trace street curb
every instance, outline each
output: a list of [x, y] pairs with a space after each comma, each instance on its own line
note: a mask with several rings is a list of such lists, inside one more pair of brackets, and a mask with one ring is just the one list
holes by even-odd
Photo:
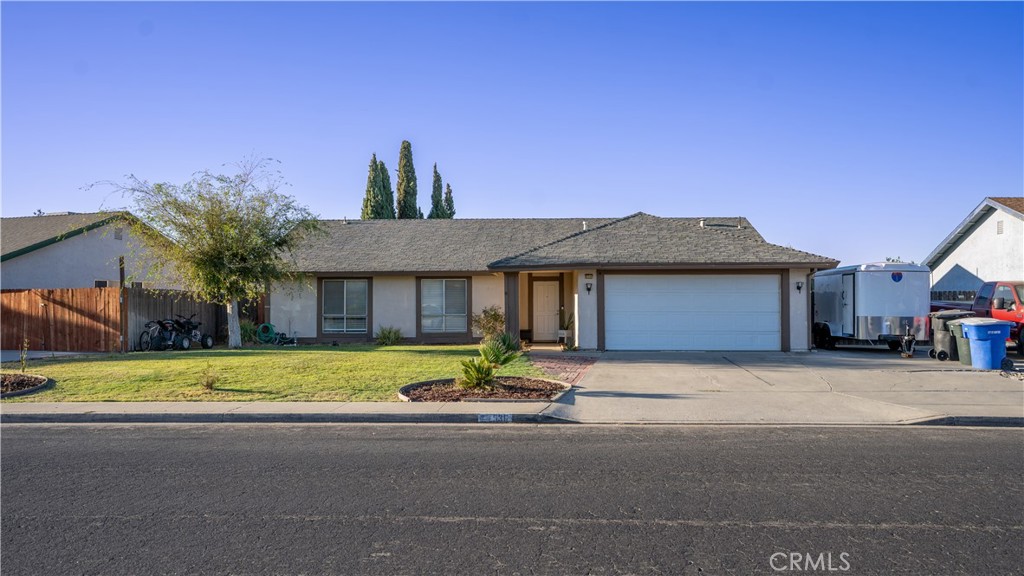
[[314, 413], [298, 414], [276, 413], [223, 413], [201, 414], [177, 413], [22, 413], [18, 414], [0, 414], [0, 424], [11, 424], [98, 423], [316, 423], [441, 423], [445, 424], [492, 423], [506, 424], [513, 423], [571, 423], [543, 414], [457, 413], [449, 414], [427, 413], [413, 414], [373, 413], [363, 414], [341, 413]]
[[906, 424], [910, 426], [959, 426], [982, 427], [1015, 427], [1020, 428], [1024, 427], [1024, 417], [997, 417], [975, 416], [945, 416], [913, 422]]

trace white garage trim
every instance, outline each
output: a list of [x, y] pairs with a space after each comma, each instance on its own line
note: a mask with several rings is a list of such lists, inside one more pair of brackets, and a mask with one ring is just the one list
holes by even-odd
[[612, 350], [783, 350], [783, 305], [780, 291], [784, 273], [755, 274], [610, 274], [603, 277], [603, 331], [604, 349]]

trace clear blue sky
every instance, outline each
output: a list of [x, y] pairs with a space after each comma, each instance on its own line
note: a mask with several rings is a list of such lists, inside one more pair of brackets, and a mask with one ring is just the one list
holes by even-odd
[[194, 170], [218, 167], [253, 153], [278, 158], [293, 195], [325, 218], [358, 217], [371, 152], [395, 169], [401, 139], [412, 141], [423, 212], [428, 211], [432, 163], [453, 186], [459, 217], [623, 216], [640, 210], [660, 216], [747, 216], [769, 241], [857, 263], [897, 256], [920, 261], [986, 196], [1020, 196], [1024, 188], [1024, 10], [1021, 3], [756, 3], [556, 4], [2, 3], [2, 213], [7, 216], [43, 211], [91, 211], [125, 204], [85, 185], [131, 173], [153, 181], [185, 181]]

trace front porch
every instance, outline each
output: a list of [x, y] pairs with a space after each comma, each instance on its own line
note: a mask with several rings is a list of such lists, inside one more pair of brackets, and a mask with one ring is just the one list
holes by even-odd
[[[596, 284], [596, 271], [559, 270], [538, 270], [527, 272], [503, 272], [505, 291], [506, 332], [518, 336], [521, 340], [538, 344], [554, 344], [565, 342], [588, 348], [596, 348], [596, 313], [597, 303], [594, 297]], [[589, 332], [593, 332], [594, 338], [587, 338]], [[589, 294], [591, 301], [589, 307], [586, 298]], [[581, 302], [580, 293], [584, 296]]]

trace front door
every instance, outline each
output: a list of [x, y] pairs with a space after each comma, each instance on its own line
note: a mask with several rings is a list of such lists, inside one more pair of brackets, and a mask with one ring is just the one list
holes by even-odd
[[539, 342], [552, 342], [557, 340], [559, 325], [559, 281], [538, 281], [533, 283], [533, 317], [532, 322], [533, 340]]

